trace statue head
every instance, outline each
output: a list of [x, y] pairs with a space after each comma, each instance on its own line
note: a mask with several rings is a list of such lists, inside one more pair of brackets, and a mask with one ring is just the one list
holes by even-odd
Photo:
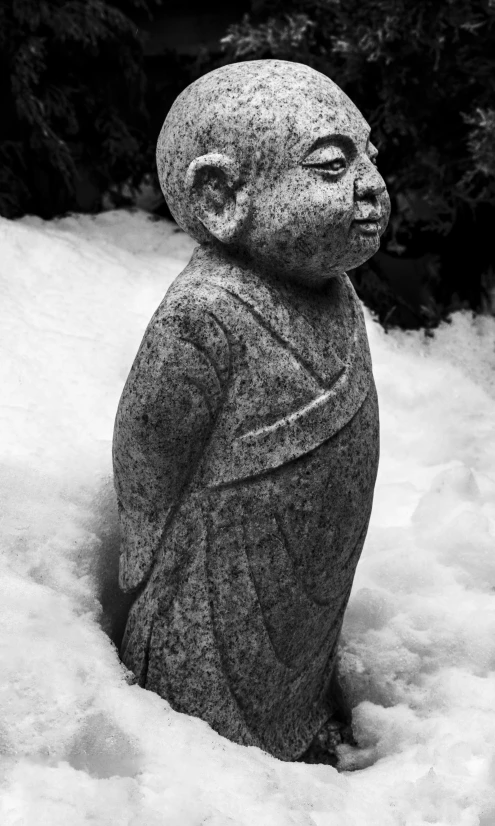
[[175, 101], [163, 125], [157, 145], [157, 160], [160, 183], [170, 209], [178, 224], [201, 243], [212, 246], [256, 270], [317, 287], [330, 278], [364, 262], [376, 252], [391, 210], [384, 182], [376, 167], [377, 150], [370, 141], [370, 127], [353, 103], [329, 78], [302, 64], [276, 60], [261, 60], [227, 65], [209, 73], [190, 85]]

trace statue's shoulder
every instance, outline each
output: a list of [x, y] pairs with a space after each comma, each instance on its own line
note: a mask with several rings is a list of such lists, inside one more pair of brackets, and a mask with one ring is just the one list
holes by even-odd
[[234, 268], [210, 258], [202, 249], [198, 247], [187, 266], [176, 278], [166, 293], [152, 320], [155, 325], [164, 323], [176, 325], [194, 319], [207, 321], [210, 314], [215, 315], [221, 314], [222, 308], [232, 300], [229, 290], [241, 277]]
[[194, 257], [171, 285], [148, 324], [134, 366], [134, 371], [143, 374], [179, 365], [184, 373], [196, 370], [199, 362], [209, 361], [220, 378], [227, 376], [230, 357], [228, 326], [224, 321], [226, 315], [224, 303], [230, 299], [221, 286], [209, 282], [210, 269], [203, 267]]

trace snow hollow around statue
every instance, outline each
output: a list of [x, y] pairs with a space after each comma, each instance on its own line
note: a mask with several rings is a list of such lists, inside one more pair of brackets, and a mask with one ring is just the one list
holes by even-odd
[[359, 749], [341, 748], [341, 774], [328, 766], [281, 763], [257, 749], [234, 745], [212, 732], [205, 723], [173, 712], [164, 700], [129, 683], [105, 629], [117, 636], [126, 606], [112, 588], [118, 551], [116, 508], [111, 476], [111, 441], [114, 417], [120, 393], [147, 323], [171, 281], [184, 266], [194, 244], [169, 223], [152, 221], [143, 213], [115, 212], [46, 222], [32, 218], [0, 223], [1, 362], [0, 439], [1, 550], [0, 561], [0, 821], [3, 826], [116, 826], [313, 826], [417, 826], [428, 823], [468, 826], [493, 826], [495, 811], [495, 320], [458, 314], [429, 340], [420, 333], [386, 333], [366, 314], [380, 404], [382, 451], [372, 519], [344, 624], [342, 663]]

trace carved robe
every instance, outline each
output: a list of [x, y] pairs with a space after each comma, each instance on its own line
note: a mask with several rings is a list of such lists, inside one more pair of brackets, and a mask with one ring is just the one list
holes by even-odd
[[114, 466], [122, 535], [120, 587], [135, 592], [120, 655], [142, 685], [166, 698], [174, 709], [200, 717], [221, 734], [238, 743], [259, 746], [282, 760], [300, 757], [333, 710], [329, 688], [342, 621], [369, 522], [379, 452], [378, 407], [362, 310], [347, 276], [335, 278], [319, 293], [262, 279], [238, 267], [217, 262], [201, 248], [168, 292], [148, 327], [120, 401], [114, 436]]

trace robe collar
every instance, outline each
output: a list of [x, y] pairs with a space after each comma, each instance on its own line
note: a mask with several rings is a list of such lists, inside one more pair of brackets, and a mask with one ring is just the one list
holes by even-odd
[[207, 275], [205, 281], [223, 289], [244, 306], [270, 333], [276, 337], [313, 376], [323, 389], [329, 389], [352, 364], [356, 358], [360, 361], [360, 351], [363, 346], [368, 349], [361, 308], [353, 287], [347, 275], [338, 276], [336, 299], [342, 301], [345, 312], [345, 322], [350, 328], [349, 343], [345, 360], [341, 359], [336, 352], [332, 343], [334, 332], [330, 324], [327, 335], [317, 332], [298, 308], [290, 303], [290, 296], [285, 285], [278, 286], [247, 270], [221, 262], [222, 266]]

